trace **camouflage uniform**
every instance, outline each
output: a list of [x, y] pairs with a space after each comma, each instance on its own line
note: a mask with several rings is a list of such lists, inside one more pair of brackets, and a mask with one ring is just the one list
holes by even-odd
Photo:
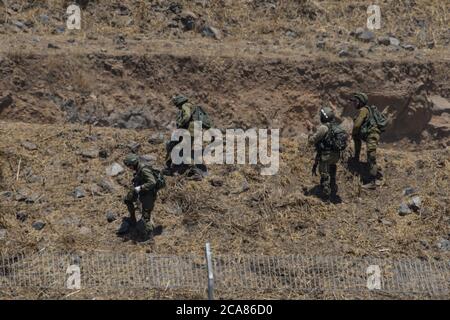
[[362, 126], [369, 117], [369, 111], [367, 106], [363, 106], [359, 111], [358, 115], [354, 120], [354, 124], [352, 134], [354, 140], [355, 152], [355, 159], [359, 161], [362, 143], [362, 141], [366, 141], [367, 153], [367, 159], [369, 170], [370, 177], [372, 181], [375, 180], [378, 172], [378, 169], [376, 161], [376, 153], [377, 149], [380, 139], [380, 130], [376, 126], [370, 129], [366, 137], [362, 137], [360, 133]]
[[[337, 195], [337, 186], [336, 181], [337, 163], [340, 158], [340, 152], [327, 150], [317, 150], [319, 159], [319, 171], [321, 178], [320, 183], [321, 189], [324, 195], [328, 197]], [[322, 124], [317, 128], [316, 132], [308, 137], [308, 143], [317, 147], [323, 138], [324, 139], [328, 132], [329, 128], [326, 124]]]
[[[157, 196], [157, 191], [156, 186], [157, 182], [150, 166], [138, 163], [135, 170], [136, 170], [132, 181], [133, 183], [133, 187], [125, 197], [124, 202], [127, 206], [132, 221], [136, 223], [135, 209], [136, 211], [135, 203], [139, 200], [142, 206], [142, 218], [146, 225], [148, 231], [153, 231], [153, 224], [151, 220], [151, 214], [154, 207]], [[140, 191], [136, 192], [135, 187], [141, 187]]]
[[[194, 128], [193, 121], [191, 121], [192, 112], [193, 110], [193, 106], [185, 97], [181, 96], [176, 96], [178, 97], [174, 97], [174, 104], [177, 106], [178, 110], [176, 118], [176, 125], [177, 129], [188, 129], [191, 136], [191, 145], [193, 151], [194, 141]], [[169, 141], [166, 145], [166, 165], [169, 169], [172, 163], [171, 158], [171, 153], [173, 149], [180, 141]], [[180, 101], [180, 103], [176, 102]]]

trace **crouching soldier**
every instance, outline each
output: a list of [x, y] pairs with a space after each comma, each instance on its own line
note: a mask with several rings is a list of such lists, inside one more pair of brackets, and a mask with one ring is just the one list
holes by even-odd
[[[312, 170], [314, 175], [316, 175], [317, 166], [319, 169], [321, 194], [325, 200], [334, 200], [338, 199], [337, 194], [338, 189], [336, 181], [337, 164], [340, 159], [341, 152], [344, 151], [347, 145], [348, 135], [336, 122], [334, 113], [332, 109], [328, 107], [322, 107], [320, 110], [320, 124], [314, 133], [309, 135], [308, 139], [308, 143], [315, 146], [316, 150], [316, 160]], [[310, 132], [312, 129], [312, 124], [307, 121], [307, 127]]]
[[151, 214], [153, 210], [157, 196], [157, 192], [165, 186], [165, 181], [163, 175], [157, 170], [153, 168], [148, 164], [140, 163], [138, 155], [130, 154], [124, 159], [125, 166], [134, 171], [134, 176], [132, 180], [132, 188], [125, 197], [124, 202], [127, 206], [130, 216], [131, 224], [136, 225], [136, 214], [135, 216], [136, 208], [135, 204], [138, 200], [142, 206], [142, 219], [144, 222], [146, 231], [151, 235], [153, 231], [153, 225], [151, 217]]

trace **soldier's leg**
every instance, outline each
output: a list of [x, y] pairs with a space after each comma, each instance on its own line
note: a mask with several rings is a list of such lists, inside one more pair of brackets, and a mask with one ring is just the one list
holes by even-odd
[[360, 158], [361, 149], [362, 145], [362, 142], [360, 138], [355, 136], [353, 136], [354, 144], [354, 160], [355, 158], [358, 162]]
[[337, 166], [336, 163], [329, 165], [330, 184], [330, 188], [331, 194], [332, 196], [336, 196], [338, 191], [338, 187], [336, 181]]
[[141, 205], [142, 203], [142, 220], [145, 222], [146, 230], [150, 232], [153, 231], [154, 226], [153, 225], [152, 218], [151, 214], [154, 208], [155, 203], [156, 199], [156, 195], [150, 194], [149, 195], [145, 195], [140, 197]]
[[328, 161], [319, 160], [319, 168], [320, 178], [321, 176], [320, 184], [323, 195], [329, 197], [331, 193], [330, 181], [330, 177], [329, 170], [330, 170]]
[[137, 198], [134, 192], [130, 191], [125, 197], [124, 199], [124, 203], [126, 204], [128, 211], [130, 215], [130, 219], [133, 224], [137, 223], [136, 222], [136, 218], [135, 212], [136, 210], [135, 203], [137, 199]]
[[376, 158], [376, 153], [380, 137], [378, 133], [373, 133], [375, 134], [369, 134], [368, 138], [367, 139], [367, 158], [369, 170], [370, 179], [375, 181], [377, 174], [378, 170]]

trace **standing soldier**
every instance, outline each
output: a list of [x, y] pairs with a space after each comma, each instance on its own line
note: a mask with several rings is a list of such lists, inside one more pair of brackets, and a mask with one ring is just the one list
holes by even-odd
[[154, 169], [148, 164], [140, 163], [138, 156], [134, 154], [129, 154], [124, 160], [125, 166], [134, 171], [134, 176], [132, 180], [132, 188], [125, 197], [124, 202], [127, 206], [130, 216], [131, 222], [134, 226], [136, 223], [136, 217], [135, 212], [136, 210], [135, 203], [139, 200], [142, 206], [142, 219], [145, 223], [146, 232], [152, 235], [153, 229], [153, 225], [151, 217], [151, 214], [154, 207], [158, 191], [166, 185], [163, 177], [158, 170]]
[[[328, 200], [336, 200], [338, 187], [336, 181], [337, 163], [340, 158], [341, 152], [345, 150], [348, 138], [347, 134], [336, 122], [333, 110], [329, 107], [322, 107], [320, 110], [320, 117], [321, 125], [319, 126], [314, 134], [310, 134], [308, 138], [308, 143], [315, 146], [317, 154], [315, 163], [313, 167], [313, 175], [316, 175], [317, 166], [319, 166], [321, 194]], [[309, 131], [312, 131], [312, 123], [306, 122]]]
[[376, 152], [380, 139], [380, 135], [387, 125], [387, 121], [383, 114], [381, 114], [375, 106], [368, 106], [368, 96], [364, 93], [355, 93], [351, 99], [353, 106], [360, 111], [354, 120], [354, 124], [352, 134], [354, 142], [355, 152], [353, 161], [357, 164], [359, 164], [362, 141], [366, 141], [367, 155], [367, 160], [369, 172], [369, 181], [361, 187], [367, 189], [376, 189], [377, 183], [376, 179], [379, 172], [376, 160]]

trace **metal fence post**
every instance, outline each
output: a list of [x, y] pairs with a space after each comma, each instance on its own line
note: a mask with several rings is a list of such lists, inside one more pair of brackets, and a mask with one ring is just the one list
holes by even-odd
[[210, 243], [206, 243], [205, 249], [205, 253], [207, 265], [208, 281], [208, 300], [214, 300], [214, 294], [213, 296], [214, 286], [214, 279], [212, 261]]

